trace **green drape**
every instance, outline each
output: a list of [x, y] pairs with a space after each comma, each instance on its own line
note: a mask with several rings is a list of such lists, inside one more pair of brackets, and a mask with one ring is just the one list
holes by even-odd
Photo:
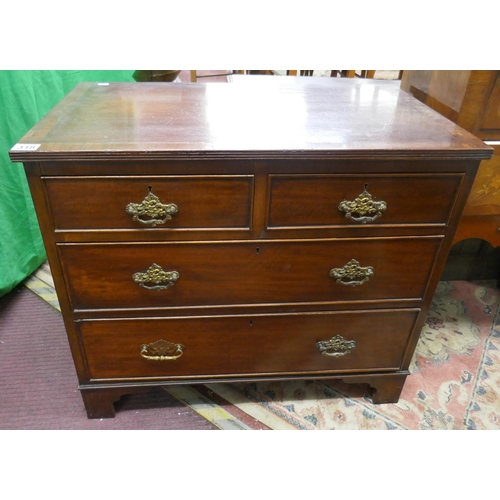
[[133, 71], [83, 71], [79, 70], [43, 71], [8, 70], [0, 72], [0, 296], [5, 295], [30, 274], [45, 260], [46, 256], [23, 167], [21, 163], [11, 163], [7, 151], [79, 82], [110, 82], [133, 81]]

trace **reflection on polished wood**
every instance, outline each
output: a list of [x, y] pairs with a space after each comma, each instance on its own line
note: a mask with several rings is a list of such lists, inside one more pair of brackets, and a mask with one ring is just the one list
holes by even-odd
[[[300, 157], [323, 158], [421, 158], [490, 158], [490, 151], [483, 143], [446, 120], [430, 118], [424, 106], [399, 89], [399, 82], [350, 79], [313, 78], [301, 85], [286, 78], [270, 78], [263, 84], [255, 85], [250, 92], [247, 85], [191, 84], [174, 84], [167, 86], [155, 83], [126, 83], [103, 86], [91, 83], [81, 84], [23, 140], [41, 145], [35, 152], [11, 151], [13, 161], [99, 159], [104, 149], [109, 159], [199, 158], [201, 151], [205, 159], [230, 155], [239, 158]], [[63, 127], [56, 122], [67, 113]]]

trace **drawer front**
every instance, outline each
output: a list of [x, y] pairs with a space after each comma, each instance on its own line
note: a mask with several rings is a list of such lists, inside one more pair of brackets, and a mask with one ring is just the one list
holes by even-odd
[[462, 179], [462, 174], [434, 175], [385, 175], [271, 175], [269, 179], [269, 205], [268, 228], [293, 227], [322, 227], [356, 225], [361, 227], [365, 225], [414, 224], [446, 224]]
[[91, 379], [150, 377], [169, 377], [280, 373], [397, 370], [400, 366], [404, 350], [418, 314], [418, 310], [296, 314], [291, 316], [279, 315], [185, 318], [84, 321], [77, 323], [83, 342]]
[[74, 309], [205, 306], [210, 305], [298, 303], [411, 298], [421, 298], [441, 241], [440, 237], [398, 238], [292, 241], [272, 241], [228, 243], [208, 243], [58, 244]]
[[56, 229], [62, 230], [135, 229], [151, 228], [155, 230], [168, 229], [243, 229], [250, 228], [253, 191], [253, 176], [177, 176], [125, 177], [47, 177], [43, 178]]

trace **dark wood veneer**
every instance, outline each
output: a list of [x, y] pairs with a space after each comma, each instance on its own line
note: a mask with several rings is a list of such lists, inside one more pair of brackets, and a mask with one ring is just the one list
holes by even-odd
[[[215, 376], [247, 377], [262, 374], [297, 374], [311, 372], [371, 372], [379, 370], [398, 370], [403, 352], [419, 311], [402, 309], [395, 311], [369, 311], [241, 316], [213, 316], [198, 318], [186, 318], [82, 321], [78, 323], [89, 366], [90, 379], [163, 377], [167, 378]], [[145, 360], [139, 354], [141, 344], [157, 342], [159, 332], [185, 347], [183, 355], [170, 364]], [[336, 358], [319, 354], [316, 343], [322, 340], [329, 340], [338, 333], [348, 340], [356, 341], [356, 346], [349, 355]]]
[[[422, 298], [436, 256], [442, 242], [442, 236], [417, 238], [409, 237], [324, 240], [294, 240], [247, 242], [211, 242], [111, 244], [62, 244], [58, 247], [74, 309], [171, 307], [217, 305], [325, 302]], [[144, 272], [154, 263], [159, 265], [166, 271], [177, 271], [180, 277], [174, 285], [164, 290], [149, 290], [132, 281], [132, 275], [137, 272]], [[336, 282], [329, 274], [331, 269], [344, 267], [354, 258], [364, 267], [373, 267], [373, 275], [367, 282], [357, 286], [347, 286]]]
[[462, 174], [439, 175], [398, 175], [394, 174], [360, 175], [333, 175], [271, 175], [269, 179], [270, 187], [269, 227], [334, 226], [360, 225], [351, 221], [338, 209], [339, 201], [353, 200], [366, 189], [373, 197], [374, 201], [382, 200], [387, 203], [389, 210], [384, 211], [381, 217], [373, 222], [370, 226], [392, 224], [446, 224], [459, 185], [462, 179]]
[[190, 229], [225, 229], [236, 228], [250, 229], [251, 219], [251, 204], [253, 188], [253, 176], [100, 176], [87, 177], [61, 176], [43, 178], [48, 200], [51, 205], [54, 223], [56, 230], [123, 229], [151, 229], [151, 227], [133, 219], [125, 210], [128, 204], [133, 203], [140, 204], [149, 193], [149, 189], [164, 204], [175, 203], [179, 211], [172, 216], [171, 220], [156, 226], [154, 230]]
[[[20, 144], [39, 144], [33, 151], [10, 150], [13, 161], [23, 161], [52, 270], [82, 394], [89, 418], [113, 417], [113, 404], [121, 395], [160, 384], [307, 378], [341, 378], [346, 382], [369, 384], [374, 403], [397, 402], [416, 344], [480, 160], [491, 156], [492, 148], [388, 82], [346, 80], [300, 83], [285, 78], [255, 88], [244, 85], [151, 83], [97, 85], [81, 84], [21, 140]], [[149, 185], [164, 203], [177, 203], [180, 211], [166, 225], [138, 228], [124, 211], [127, 203], [140, 203]], [[365, 183], [374, 198], [388, 203], [381, 219], [361, 225], [348, 219], [338, 209], [339, 203], [361, 193]], [[146, 290], [132, 280], [132, 275], [155, 263], [180, 273], [177, 283], [163, 291]], [[329, 275], [330, 269], [343, 266], [353, 258], [375, 270], [369, 281], [354, 287], [338, 284]], [[185, 345], [185, 352], [175, 360], [144, 359], [140, 346], [161, 340]], [[322, 355], [315, 344], [338, 334], [357, 345], [351, 352], [337, 358]]]
[[245, 85], [126, 83], [103, 86], [93, 83], [81, 84], [34, 128], [23, 137], [22, 143], [42, 144], [35, 152], [11, 151], [11, 158], [16, 161], [80, 160], [152, 159], [263, 158], [377, 158], [487, 158], [491, 156], [482, 142], [399, 90], [394, 82], [340, 80], [330, 85], [314, 83], [294, 85], [284, 84], [249, 90]]

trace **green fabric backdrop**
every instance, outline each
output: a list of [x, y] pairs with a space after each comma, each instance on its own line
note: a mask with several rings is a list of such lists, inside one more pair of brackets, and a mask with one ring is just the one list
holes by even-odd
[[133, 71], [84, 71], [76, 70], [52, 71], [42, 70], [34, 71], [0, 71], [0, 296], [5, 295], [30, 274], [45, 260], [46, 256], [22, 163], [11, 163], [8, 153], [10, 148], [79, 82], [110, 82], [133, 81]]

